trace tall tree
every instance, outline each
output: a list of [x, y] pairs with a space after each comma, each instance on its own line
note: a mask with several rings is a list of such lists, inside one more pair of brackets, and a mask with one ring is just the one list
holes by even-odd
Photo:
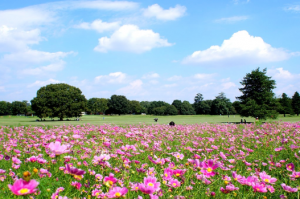
[[24, 102], [18, 101], [14, 101], [13, 103], [12, 101], [11, 107], [12, 113], [13, 115], [22, 114], [26, 114], [27, 112], [27, 104]]
[[187, 101], [183, 101], [183, 102], [181, 106], [181, 114], [184, 115], [195, 115], [196, 113], [192, 105]]
[[181, 107], [182, 103], [181, 100], [176, 99], [176, 101], [175, 99], [172, 103], [173, 107], [174, 105], [175, 107], [178, 111], [178, 114], [180, 114]]
[[230, 114], [232, 109], [231, 106], [232, 106], [230, 100], [231, 99], [226, 98], [226, 96], [224, 92], [222, 92], [212, 101], [211, 112], [212, 114], [217, 115], [221, 114], [224, 115]]
[[149, 107], [148, 108], [148, 113], [151, 114], [155, 114], [153, 110], [155, 108], [165, 106], [166, 107], [170, 105], [170, 104], [167, 103], [163, 101], [152, 101]]
[[9, 102], [4, 101], [0, 101], [0, 115], [8, 115], [12, 114], [11, 111], [11, 103]]
[[292, 107], [295, 114], [297, 114], [297, 116], [299, 116], [300, 110], [300, 96], [298, 92], [296, 91], [292, 97]]
[[32, 110], [35, 111], [36, 115], [40, 118], [51, 117], [58, 117], [61, 121], [65, 118], [74, 117], [79, 117], [82, 112], [86, 110], [87, 101], [85, 97], [82, 93], [80, 89], [67, 84], [61, 83], [59, 84], [52, 84], [42, 87], [37, 91], [37, 95], [31, 102], [32, 106]]
[[140, 104], [142, 107], [142, 108], [141, 112], [144, 113], [148, 114], [148, 109], [150, 106], [151, 102], [147, 101], [141, 101]]
[[130, 109], [130, 106], [129, 101], [125, 96], [119, 95], [112, 95], [108, 102], [108, 106], [109, 108], [111, 113], [118, 114], [125, 114], [129, 113]]
[[172, 115], [178, 115], [178, 111], [174, 105], [169, 105], [171, 106], [167, 106], [165, 114]]
[[258, 67], [257, 69], [252, 71], [251, 73], [247, 73], [246, 75], [240, 83], [243, 87], [238, 89], [244, 94], [236, 98], [241, 102], [241, 108], [240, 115], [246, 117], [252, 116], [253, 117], [258, 117], [261, 119], [273, 118], [277, 118], [278, 113], [275, 109], [276, 105], [276, 101], [274, 97], [273, 89], [277, 87], [275, 87], [276, 82], [266, 75], [267, 71], [265, 68], [261, 72]]
[[140, 104], [140, 102], [135, 100], [131, 100], [133, 101], [129, 101], [130, 107], [130, 111], [131, 113], [140, 114], [142, 112], [143, 108]]
[[105, 113], [105, 112], [108, 108], [108, 99], [102, 98], [92, 98], [88, 100], [87, 105], [88, 108], [90, 112], [94, 113], [92, 114], [101, 113]]
[[288, 97], [286, 93], [283, 93], [282, 96], [279, 101], [281, 105], [281, 113], [285, 115], [284, 116], [285, 118], [286, 114], [292, 114], [293, 112], [292, 106], [292, 102], [290, 98]]

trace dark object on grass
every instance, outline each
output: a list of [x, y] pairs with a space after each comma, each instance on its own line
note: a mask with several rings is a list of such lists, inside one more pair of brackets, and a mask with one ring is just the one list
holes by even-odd
[[244, 121], [245, 125], [247, 123], [245, 118]]
[[38, 122], [41, 120], [37, 119], [35, 120]]
[[157, 122], [158, 120], [158, 118], [154, 118], [154, 121]]
[[175, 126], [175, 124], [172, 120], [169, 124], [171, 126]]
[[241, 119], [241, 123], [243, 123], [243, 119]]

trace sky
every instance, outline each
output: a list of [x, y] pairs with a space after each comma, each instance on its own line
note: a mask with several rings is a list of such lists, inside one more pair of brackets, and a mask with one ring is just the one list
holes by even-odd
[[160, 100], [171, 103], [176, 99], [192, 102], [197, 93], [201, 93], [205, 100], [214, 98], [222, 91], [233, 103], [240, 94], [241, 82], [246, 74], [258, 68], [267, 68], [267, 75], [276, 81], [274, 92], [277, 97], [284, 93], [291, 97], [296, 91], [300, 92], [300, 0], [221, 0], [217, 1], [197, 0], [167, 0], [154, 1], [150, 0], [131, 1], [87, 0], [56, 1], [40, 0], [0, 0], [0, 101], [13, 101], [32, 100], [36, 95], [37, 90], [48, 84], [65, 83], [79, 88], [88, 100], [93, 97], [108, 98], [112, 95], [125, 95], [129, 100], [148, 101]]

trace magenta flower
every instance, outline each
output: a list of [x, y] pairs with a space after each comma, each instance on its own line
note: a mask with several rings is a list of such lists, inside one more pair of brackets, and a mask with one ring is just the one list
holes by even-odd
[[224, 193], [225, 194], [229, 193], [236, 190], [239, 190], [239, 188], [234, 186], [233, 184], [230, 184], [226, 186], [225, 189], [222, 187], [221, 186], [220, 191]]
[[180, 187], [181, 183], [176, 179], [171, 179], [168, 184], [170, 184], [168, 185], [174, 188]]
[[145, 177], [144, 179], [144, 183], [140, 183], [139, 186], [139, 190], [145, 194], [152, 194], [157, 191], [159, 191], [160, 187], [160, 182], [157, 182], [157, 178], [155, 177], [148, 176], [150, 177]]
[[85, 174], [85, 171], [74, 167], [70, 164], [66, 164], [65, 166], [66, 172], [67, 170], [69, 174], [77, 176], [80, 176]]
[[19, 195], [26, 195], [34, 193], [38, 190], [36, 189], [39, 183], [35, 180], [26, 181], [22, 179], [19, 179], [15, 181], [13, 185], [8, 184], [9, 189], [14, 193], [12, 194]]
[[72, 186], [73, 186], [77, 189], [78, 189], [79, 191], [82, 186], [83, 185], [79, 182], [75, 181], [76, 182], [72, 182], [71, 185]]
[[66, 153], [67, 153], [71, 150], [69, 150], [68, 151], [69, 145], [60, 145], [62, 144], [58, 141], [55, 141], [55, 143], [53, 142], [51, 142], [48, 146], [52, 154], [59, 155]]
[[292, 178], [299, 178], [300, 176], [300, 172], [293, 171], [292, 174], [293, 175], [288, 175]]
[[117, 180], [118, 179], [114, 178], [114, 174], [110, 173], [109, 176], [105, 176], [103, 180], [103, 183], [108, 186], [111, 186], [117, 182]]
[[178, 177], [179, 176], [183, 176], [185, 174], [186, 170], [177, 169], [173, 171], [173, 175], [177, 176]]
[[215, 175], [217, 174], [213, 171], [220, 166], [217, 165], [219, 164], [214, 164], [213, 160], [209, 159], [209, 161], [208, 159], [206, 163], [204, 160], [202, 169], [201, 171], [205, 176], [210, 177]]
[[255, 192], [259, 192], [263, 193], [267, 192], [267, 189], [264, 183], [252, 183], [252, 187], [254, 191]]
[[123, 187], [124, 188], [117, 187], [112, 188], [110, 191], [109, 191], [107, 195], [108, 195], [108, 198], [118, 198], [122, 197], [126, 195], [128, 191], [127, 188]]
[[275, 182], [278, 180], [275, 178], [271, 178], [271, 176], [266, 174], [266, 172], [264, 171], [260, 173], [259, 174], [259, 175], [262, 181], [266, 183], [275, 184]]
[[172, 179], [173, 171], [173, 170], [169, 168], [165, 168], [167, 169], [164, 169], [164, 173], [163, 178], [164, 180], [168, 180]]
[[287, 184], [282, 183], [281, 185], [283, 189], [287, 192], [296, 192], [299, 190], [297, 188], [293, 188], [289, 186], [285, 185]]
[[286, 169], [289, 171], [294, 171], [295, 167], [293, 163], [290, 163], [286, 165]]

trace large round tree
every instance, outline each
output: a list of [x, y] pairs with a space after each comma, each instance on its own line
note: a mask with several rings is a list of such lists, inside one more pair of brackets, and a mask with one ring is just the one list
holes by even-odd
[[36, 114], [39, 118], [52, 117], [50, 118], [56, 117], [60, 118], [62, 122], [63, 118], [78, 117], [81, 115], [81, 112], [85, 111], [87, 101], [85, 97], [82, 93], [80, 89], [67, 84], [61, 83], [59, 84], [51, 84], [40, 88], [37, 92], [37, 97], [30, 101], [32, 105], [32, 109]]
[[279, 115], [276, 110], [276, 101], [272, 90], [277, 87], [275, 87], [276, 82], [266, 75], [267, 70], [265, 68], [262, 72], [258, 68], [250, 73], [246, 74], [246, 75], [240, 83], [242, 84], [243, 88], [238, 89], [244, 94], [242, 96], [236, 97], [240, 102], [240, 115], [246, 117], [250, 116], [254, 117], [258, 117], [260, 119], [275, 118]]

